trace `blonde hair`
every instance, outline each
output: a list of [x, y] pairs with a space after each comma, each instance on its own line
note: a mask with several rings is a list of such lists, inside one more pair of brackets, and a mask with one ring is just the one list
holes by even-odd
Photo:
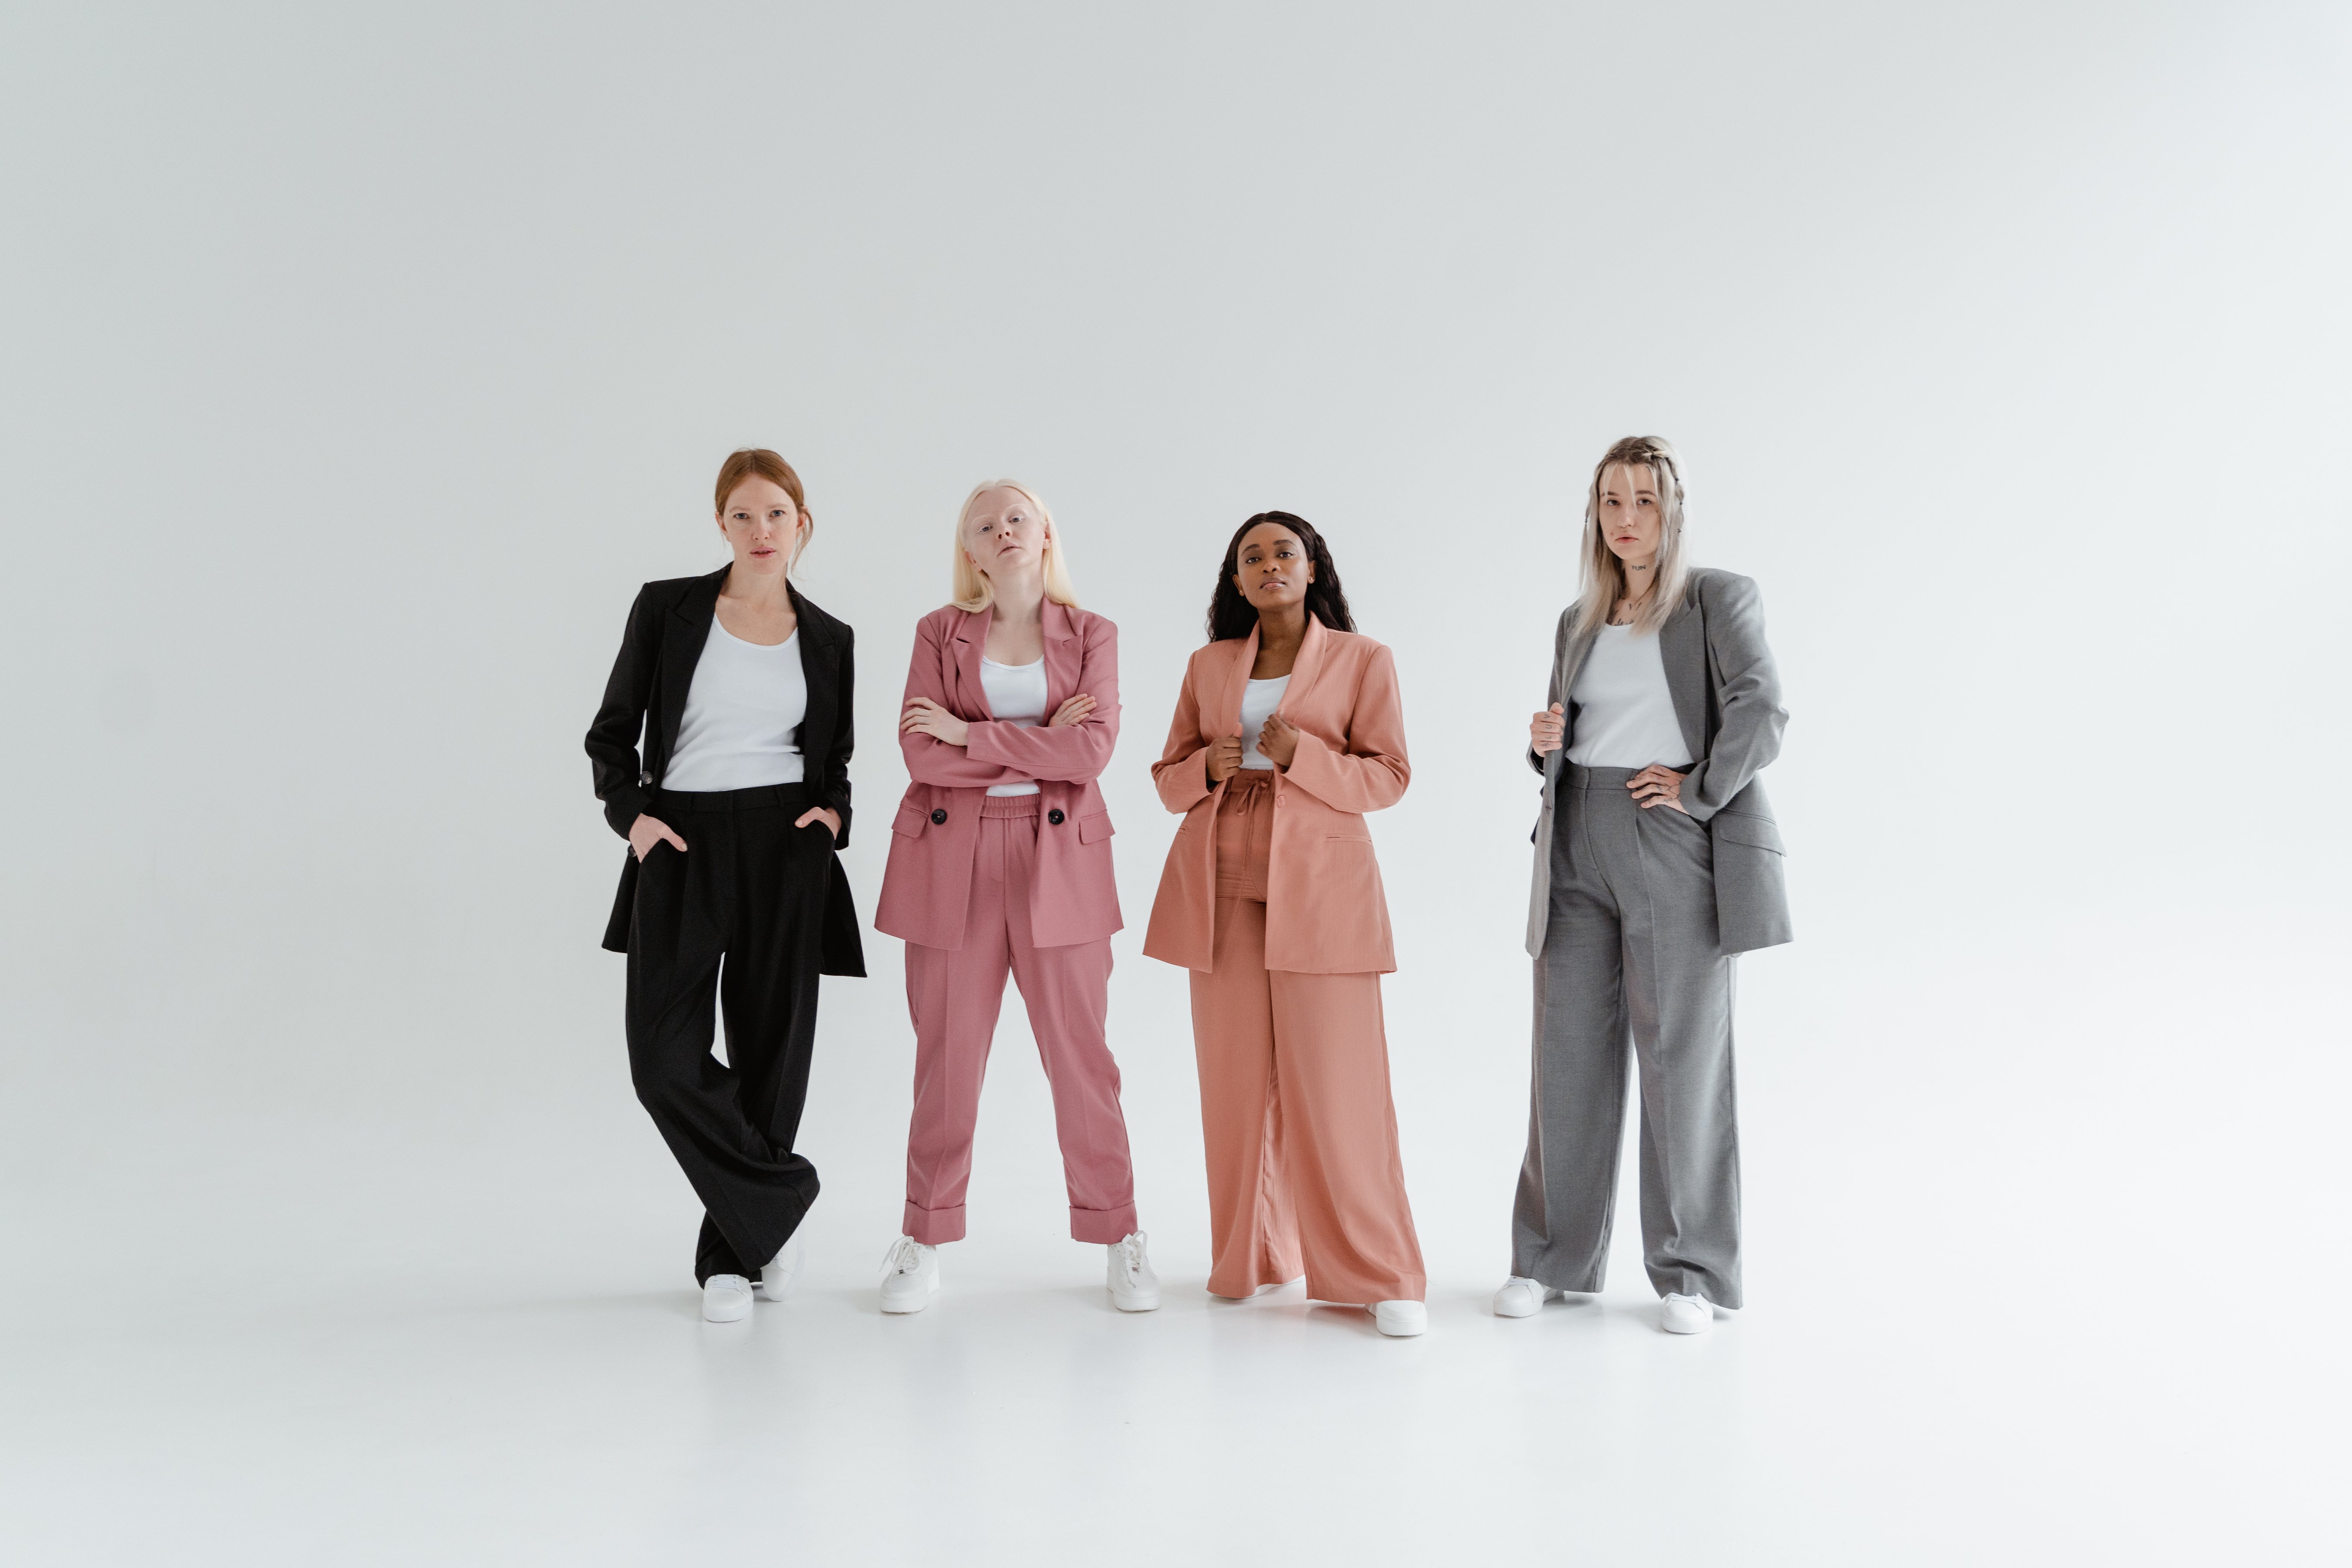
[[1627, 594], [1627, 572], [1603, 535], [1600, 516], [1602, 488], [1609, 468], [1618, 466], [1650, 468], [1658, 493], [1661, 528], [1653, 584], [1631, 623], [1638, 633], [1654, 634], [1682, 600], [1689, 573], [1684, 547], [1684, 484], [1675, 449], [1661, 437], [1632, 437], [1613, 442], [1596, 467], [1589, 489], [1580, 554], [1581, 585], [1576, 635], [1588, 635], [1607, 622], [1616, 603]]
[[952, 540], [951, 603], [958, 609], [975, 614], [992, 605], [994, 591], [992, 582], [968, 557], [962, 531], [973, 505], [984, 493], [996, 489], [1011, 489], [1028, 500], [1047, 530], [1042, 563], [1045, 598], [1066, 606], [1076, 607], [1077, 601], [1069, 579], [1058, 529], [1048, 508], [1034, 489], [1015, 480], [1003, 479], [981, 483], [970, 492], [958, 513]]

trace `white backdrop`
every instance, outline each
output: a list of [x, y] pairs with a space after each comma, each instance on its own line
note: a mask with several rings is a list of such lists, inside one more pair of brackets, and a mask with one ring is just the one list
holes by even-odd
[[[1126, 722], [1107, 788], [1128, 918], [1112, 997], [1145, 1214], [1172, 1285], [1198, 1286], [1205, 1220], [1182, 978], [1139, 952], [1171, 820], [1148, 780], [1224, 539], [1254, 510], [1298, 510], [1331, 538], [1360, 627], [1397, 649], [1416, 770], [1406, 802], [1375, 820], [1401, 956], [1387, 994], [1407, 1167], [1433, 1273], [1467, 1293], [1498, 1282], [1525, 1106], [1527, 967], [1518, 948], [1535, 783], [1518, 758], [1571, 574], [1580, 486], [1610, 438], [1663, 433], [1685, 455], [1696, 558], [1759, 581], [1793, 718], [1769, 786], [1785, 826], [1799, 942], [1745, 961], [1740, 1026], [1752, 1303], [1824, 1321], [1878, 1301], [1921, 1356], [1884, 1410], [1917, 1465], [1956, 1464], [2051, 1531], [2295, 1531], [2325, 1443], [2295, 1413], [2345, 1355], [2277, 1342], [2264, 1325], [2319, 1326], [2341, 1286], [2345, 839], [2329, 794], [2347, 761], [2332, 647], [2346, 557], [2352, 26], [2328, 5], [1864, 6], [488, 7], [21, 7], [0, 22], [0, 332], [9, 863], [0, 969], [11, 1277], [87, 1291], [141, 1258], [337, 1272], [373, 1247], [534, 1269], [569, 1246], [613, 1247], [664, 1284], [686, 1268], [693, 1205], [626, 1090], [619, 961], [595, 949], [623, 850], [601, 823], [580, 745], [636, 584], [719, 565], [707, 487], [730, 447], [772, 445], [800, 467], [818, 524], [803, 586], [859, 634], [858, 828], [845, 861], [869, 917], [902, 771], [890, 733], [913, 620], [943, 599], [952, 508], [977, 479], [1017, 475], [1055, 506], [1084, 602], [1120, 624]], [[910, 1056], [896, 941], [868, 934], [869, 980], [829, 983], [803, 1145], [825, 1174], [824, 1225], [858, 1268], [894, 1234]], [[1057, 1231], [1058, 1177], [1034, 1056], [1009, 1004], [974, 1181], [974, 1239]], [[2170, 1435], [2090, 1506], [2065, 1464], [2154, 1426]], [[1959, 1408], [2029, 1410], [2003, 1458], [1934, 1445]], [[2070, 1352], [1943, 1371], [1939, 1346], [1987, 1339]], [[2227, 1298], [2231, 1351], [2178, 1359]], [[643, 1205], [578, 1214], [592, 1176]]]

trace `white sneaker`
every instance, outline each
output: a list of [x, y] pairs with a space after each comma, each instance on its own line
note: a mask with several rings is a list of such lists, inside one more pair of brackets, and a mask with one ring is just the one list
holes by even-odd
[[1148, 1236], [1139, 1229], [1118, 1243], [1107, 1246], [1107, 1286], [1115, 1307], [1125, 1312], [1153, 1311], [1160, 1305], [1160, 1283], [1146, 1254]]
[[1392, 1337], [1412, 1337], [1423, 1333], [1427, 1327], [1427, 1312], [1423, 1301], [1400, 1300], [1377, 1302], [1373, 1309], [1375, 1326], [1381, 1334]]
[[796, 1232], [761, 1270], [759, 1285], [760, 1291], [771, 1301], [782, 1301], [791, 1294], [804, 1264], [805, 1249], [802, 1237]]
[[1700, 1296], [1669, 1292], [1664, 1299], [1661, 1318], [1661, 1327], [1665, 1332], [1682, 1334], [1701, 1334], [1710, 1331], [1714, 1324], [1713, 1314], [1709, 1303]]
[[904, 1235], [896, 1241], [883, 1261], [880, 1308], [885, 1313], [912, 1313], [925, 1310], [939, 1289], [939, 1269], [936, 1247], [918, 1243]]
[[750, 1281], [741, 1275], [719, 1274], [709, 1278], [703, 1286], [702, 1316], [707, 1322], [730, 1322], [748, 1317], [752, 1308], [753, 1299]]
[[1544, 1303], [1561, 1295], [1559, 1290], [1546, 1287], [1532, 1278], [1513, 1276], [1507, 1279], [1506, 1284], [1496, 1292], [1493, 1304], [1494, 1314], [1508, 1318], [1522, 1318], [1538, 1314]]

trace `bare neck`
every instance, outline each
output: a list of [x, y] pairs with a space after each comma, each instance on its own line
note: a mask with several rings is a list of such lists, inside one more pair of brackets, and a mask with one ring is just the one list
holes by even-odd
[[1654, 555], [1647, 562], [1622, 562], [1623, 584], [1618, 604], [1612, 607], [1612, 624], [1622, 624], [1633, 618], [1646, 603], [1654, 589], [1656, 576], [1656, 561]]
[[1286, 664], [1293, 659], [1303, 644], [1308, 618], [1302, 601], [1297, 605], [1279, 607], [1270, 612], [1261, 609], [1259, 622], [1259, 653], [1262, 658], [1272, 658]]
[[792, 605], [785, 574], [759, 575], [731, 568], [721, 586], [721, 596], [751, 609], [765, 612], [789, 610]]
[[993, 617], [996, 624], [1013, 628], [1032, 628], [1042, 626], [1042, 610], [1045, 596], [1041, 574], [1033, 574], [1021, 578], [1007, 580], [991, 579]]

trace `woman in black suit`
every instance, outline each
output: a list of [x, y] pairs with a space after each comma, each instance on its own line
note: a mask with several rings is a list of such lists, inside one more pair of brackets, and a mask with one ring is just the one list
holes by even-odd
[[[734, 560], [709, 576], [647, 583], [640, 592], [586, 745], [607, 822], [631, 844], [604, 946], [629, 956], [625, 1028], [635, 1089], [706, 1207], [695, 1263], [708, 1321], [738, 1321], [751, 1310], [753, 1276], [772, 1300], [788, 1291], [802, 1259], [796, 1232], [820, 1186], [813, 1164], [793, 1150], [810, 1068], [820, 974], [864, 975], [857, 919], [835, 851], [849, 835], [853, 633], [792, 587], [787, 576], [814, 529], [797, 474], [775, 452], [751, 448], [729, 457], [716, 484], [717, 521]], [[714, 992], [726, 1026], [727, 1063], [712, 1058]]]

